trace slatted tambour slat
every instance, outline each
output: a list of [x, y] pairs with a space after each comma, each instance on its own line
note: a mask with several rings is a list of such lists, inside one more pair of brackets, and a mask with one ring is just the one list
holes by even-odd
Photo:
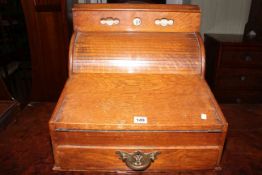
[[77, 73], [93, 73], [97, 72], [104, 73], [179, 73], [201, 74], [201, 55], [197, 38], [194, 33], [125, 33], [79, 33], [76, 35], [73, 53], [72, 72]]

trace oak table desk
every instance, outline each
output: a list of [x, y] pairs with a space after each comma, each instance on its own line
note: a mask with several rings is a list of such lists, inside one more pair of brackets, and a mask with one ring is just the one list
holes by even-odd
[[52, 140], [55, 163], [54, 169], [66, 171], [114, 172], [125, 172], [130, 173], [138, 171], [151, 172], [170, 172], [192, 170], [216, 170], [219, 165], [227, 129], [227, 123], [204, 78], [205, 57], [203, 43], [199, 34], [200, 12], [198, 6], [162, 5], [152, 5], [110, 4], [96, 5], [76, 5], [73, 10], [74, 32], [70, 46], [69, 77], [50, 120], [50, 132]]

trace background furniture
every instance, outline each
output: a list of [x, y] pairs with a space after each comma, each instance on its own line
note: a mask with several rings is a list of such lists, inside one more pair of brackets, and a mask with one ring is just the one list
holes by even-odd
[[226, 103], [262, 103], [262, 43], [257, 41], [244, 41], [242, 35], [233, 35], [211, 34], [205, 35], [206, 59], [206, 78], [215, 96], [219, 102]]
[[10, 93], [13, 97], [21, 103], [25, 103], [28, 99], [30, 94], [31, 84], [31, 67], [29, 49], [27, 37], [26, 27], [23, 14], [22, 8], [20, 4], [20, 0], [11, 0], [13, 1], [2, 0], [0, 3], [0, 76], [5, 83]]
[[206, 78], [211, 88], [219, 102], [228, 103], [262, 103], [262, 29], [262, 1], [258, 0], [253, 0], [251, 6], [248, 23], [246, 25], [244, 35], [227, 35], [209, 34], [205, 35], [206, 59], [207, 59], [206, 70]]
[[11, 97], [10, 93], [9, 93], [5, 85], [0, 76], [0, 129], [4, 128], [11, 120], [14, 115], [14, 113], [18, 111], [19, 109], [19, 103]]
[[67, 1], [63, 0], [21, 0], [27, 26], [27, 30], [29, 39], [29, 43], [31, 55], [32, 71], [32, 86], [31, 101], [53, 101], [57, 99], [62, 89], [67, 78], [68, 56], [68, 52], [69, 38], [66, 13], [67, 13], [66, 5]]
[[[260, 0], [253, 0], [251, 6], [248, 23], [246, 24], [245, 33], [245, 38], [248, 39], [254, 39], [262, 41], [262, 1]], [[256, 36], [251, 36], [249, 35], [252, 30], [255, 35]]]

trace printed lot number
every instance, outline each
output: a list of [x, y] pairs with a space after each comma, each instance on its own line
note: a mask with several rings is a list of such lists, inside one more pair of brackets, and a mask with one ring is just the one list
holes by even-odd
[[145, 116], [134, 116], [134, 123], [139, 124], [147, 124], [147, 117]]

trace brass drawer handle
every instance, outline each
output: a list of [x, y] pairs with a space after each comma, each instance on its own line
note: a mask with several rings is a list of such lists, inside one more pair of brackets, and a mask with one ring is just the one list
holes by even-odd
[[150, 168], [151, 162], [154, 162], [154, 159], [155, 161], [158, 154], [159, 156], [160, 152], [156, 151], [157, 152], [147, 153], [142, 153], [144, 152], [137, 150], [139, 151], [132, 152], [134, 153], [129, 153], [121, 151], [116, 151], [116, 154], [120, 156], [118, 157], [131, 169], [135, 171], [141, 171], [146, 170], [149, 166]]
[[170, 26], [174, 24], [174, 20], [170, 19], [163, 18], [161, 19], [157, 19], [155, 20], [155, 24], [159, 26], [159, 25], [165, 27], [166, 26]]
[[100, 19], [100, 23], [103, 25], [110, 25], [108, 26], [116, 25], [120, 23], [120, 20], [117, 18], [107, 17], [109, 18], [104, 18]]

